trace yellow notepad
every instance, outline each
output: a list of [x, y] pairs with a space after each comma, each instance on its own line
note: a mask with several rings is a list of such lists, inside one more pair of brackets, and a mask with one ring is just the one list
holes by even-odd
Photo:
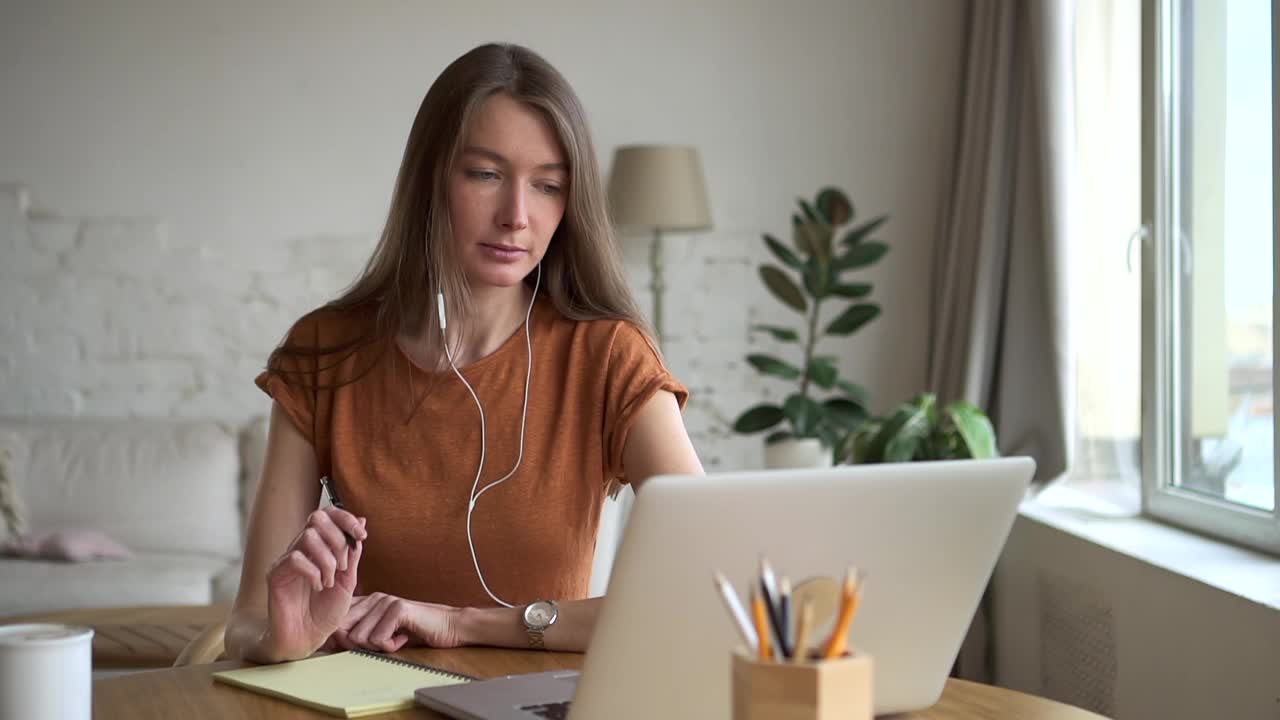
[[297, 661], [217, 672], [213, 674], [215, 680], [287, 700], [339, 717], [358, 717], [414, 707], [414, 692], [417, 688], [470, 682], [470, 677], [376, 653], [357, 650], [312, 657]]

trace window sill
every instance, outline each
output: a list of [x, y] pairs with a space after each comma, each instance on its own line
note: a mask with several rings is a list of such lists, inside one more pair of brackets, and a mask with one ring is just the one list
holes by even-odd
[[1079, 490], [1059, 483], [1048, 488], [1037, 497], [1023, 502], [1018, 511], [1022, 516], [1151, 565], [1181, 575], [1222, 591], [1280, 611], [1280, 558], [1245, 549], [1152, 520]]

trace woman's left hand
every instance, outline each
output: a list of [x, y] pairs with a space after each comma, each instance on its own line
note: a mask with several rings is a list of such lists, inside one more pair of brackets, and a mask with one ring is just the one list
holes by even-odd
[[455, 648], [462, 644], [457, 627], [457, 608], [439, 604], [415, 602], [381, 592], [355, 598], [346, 615], [326, 645], [333, 644], [344, 649], [362, 649], [383, 652], [395, 652], [406, 646], [422, 645], [439, 648]]

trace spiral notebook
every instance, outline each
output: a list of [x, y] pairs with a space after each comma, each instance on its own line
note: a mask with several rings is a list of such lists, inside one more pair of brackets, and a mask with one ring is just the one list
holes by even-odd
[[285, 663], [249, 667], [212, 673], [215, 680], [303, 705], [334, 716], [352, 718], [414, 707], [414, 690], [423, 687], [431, 687], [471, 682], [471, 677], [377, 653], [356, 650], [317, 656]]

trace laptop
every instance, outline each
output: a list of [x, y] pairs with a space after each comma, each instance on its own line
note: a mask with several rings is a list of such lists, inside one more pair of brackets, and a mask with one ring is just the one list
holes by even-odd
[[940, 461], [711, 474], [705, 477], [663, 476], [650, 479], [636, 496], [582, 672], [556, 670], [416, 691], [416, 701], [450, 717], [471, 720], [535, 720], [539, 718], [646, 720], [656, 717], [728, 720], [731, 708], [731, 653], [741, 642], [713, 585], [713, 571], [723, 571], [744, 598], [764, 555], [776, 571], [797, 581], [822, 574], [839, 578], [851, 564], [867, 574], [850, 644], [874, 659], [873, 703], [876, 714], [919, 710], [937, 702], [1036, 466], [1030, 458], [1017, 457], [990, 460]]

